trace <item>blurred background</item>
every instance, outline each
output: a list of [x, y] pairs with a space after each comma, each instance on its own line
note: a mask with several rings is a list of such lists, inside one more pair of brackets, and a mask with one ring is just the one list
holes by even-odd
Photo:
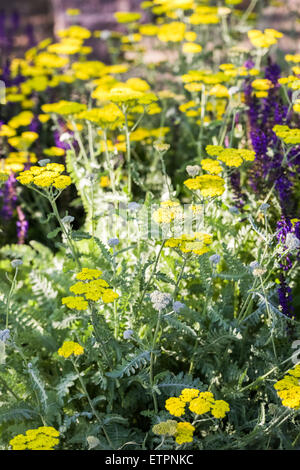
[[[75, 19], [66, 14], [67, 8], [80, 8], [81, 14], [76, 19], [81, 25], [94, 30], [120, 30], [120, 25], [116, 24], [113, 13], [117, 11], [140, 11], [141, 0], [84, 0], [28, 0], [0, 0], [0, 43], [1, 67], [5, 66], [5, 60], [9, 57], [22, 57], [25, 50], [33, 46], [45, 38], [55, 36], [55, 32], [69, 26]], [[300, 0], [257, 0], [257, 6], [261, 10], [255, 26], [259, 28], [272, 27], [277, 29], [285, 34], [285, 39], [280, 44], [286, 50], [300, 52], [300, 24], [296, 21], [300, 11]], [[244, 10], [249, 6], [252, 0], [244, 0], [237, 8]], [[106, 54], [99, 44], [99, 50], [96, 43], [96, 51], [100, 57]], [[151, 22], [151, 18], [146, 18], [146, 12], [142, 10], [145, 21]], [[219, 5], [225, 5], [225, 0], [216, 2]]]
[[[28, 48], [32, 47], [45, 38], [55, 36], [56, 32], [69, 26], [75, 22], [92, 30], [112, 30], [119, 29], [114, 18], [113, 13], [117, 11], [139, 11], [140, 0], [84, 0], [36, 0], [0, 0], [0, 53], [3, 67], [3, 60], [8, 57], [21, 57]], [[80, 8], [81, 14], [75, 18], [70, 16], [65, 12], [70, 8], [75, 9]]]

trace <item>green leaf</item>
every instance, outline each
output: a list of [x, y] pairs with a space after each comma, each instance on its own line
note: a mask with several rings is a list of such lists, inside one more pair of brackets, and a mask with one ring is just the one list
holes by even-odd
[[137, 369], [138, 369], [146, 365], [150, 360], [150, 351], [144, 351], [137, 355], [133, 353], [128, 355], [116, 369], [111, 372], [106, 373], [107, 376], [113, 378], [121, 378], [125, 375], [129, 376], [135, 373]]
[[52, 231], [47, 234], [47, 238], [50, 239], [55, 238], [61, 230], [61, 228], [59, 227], [57, 228], [56, 229]]
[[86, 232], [78, 231], [76, 231], [71, 233], [71, 238], [76, 241], [82, 240], [84, 239], [88, 239], [92, 238], [91, 235]]

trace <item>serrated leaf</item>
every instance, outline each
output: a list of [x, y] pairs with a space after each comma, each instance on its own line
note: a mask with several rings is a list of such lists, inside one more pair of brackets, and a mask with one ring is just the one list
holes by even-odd
[[91, 235], [89, 233], [80, 231], [76, 231], [71, 233], [71, 238], [76, 241], [82, 240], [85, 239], [90, 239], [91, 237]]

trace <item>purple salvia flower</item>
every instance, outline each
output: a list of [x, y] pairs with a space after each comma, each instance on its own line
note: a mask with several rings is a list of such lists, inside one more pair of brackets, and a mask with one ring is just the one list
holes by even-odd
[[25, 217], [24, 213], [19, 205], [18, 207], [17, 205], [17, 211], [18, 219], [17, 224], [16, 222], [17, 228], [18, 244], [23, 244], [25, 243], [25, 239], [28, 231], [29, 224]]
[[13, 212], [16, 206], [17, 197], [16, 190], [16, 179], [13, 173], [12, 172], [5, 183], [3, 191], [2, 189], [3, 205], [0, 214], [3, 219], [8, 220], [13, 217]]

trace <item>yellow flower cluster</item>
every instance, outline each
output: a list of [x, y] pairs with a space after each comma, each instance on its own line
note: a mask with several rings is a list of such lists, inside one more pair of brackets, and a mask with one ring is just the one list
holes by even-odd
[[255, 79], [251, 85], [253, 89], [254, 87], [255, 92], [254, 92], [256, 97], [260, 98], [264, 98], [268, 96], [268, 90], [269, 90], [274, 87], [273, 83], [268, 79]]
[[25, 435], [21, 434], [14, 437], [9, 443], [13, 450], [55, 450], [53, 449], [59, 442], [58, 436], [61, 434], [55, 428], [47, 426], [42, 426], [36, 429], [30, 429], [26, 431]]
[[248, 161], [255, 161], [255, 153], [253, 150], [245, 149], [225, 148], [221, 146], [207, 145], [206, 148], [206, 152], [211, 156], [215, 156], [221, 161], [230, 167], [236, 167], [240, 166], [243, 162], [243, 160]]
[[64, 189], [71, 184], [71, 178], [67, 175], [61, 175], [65, 170], [64, 165], [55, 163], [49, 163], [43, 167], [37, 166], [33, 166], [28, 170], [21, 172], [17, 179], [21, 184], [28, 185], [33, 184], [39, 187], [46, 188], [53, 187], [59, 190], [63, 190]]
[[197, 415], [201, 415], [210, 412], [214, 417], [219, 419], [225, 417], [227, 412], [231, 411], [230, 410], [229, 404], [223, 400], [215, 400], [214, 395], [210, 392], [201, 392], [197, 389], [183, 389], [179, 397], [172, 397], [166, 400], [165, 407], [170, 414], [174, 416], [179, 417], [184, 415], [186, 411], [186, 406], [188, 403], [188, 409]]
[[96, 124], [100, 127], [104, 129], [108, 128], [113, 129], [121, 125], [124, 121], [124, 116], [116, 104], [111, 103], [101, 108], [94, 108], [84, 111], [80, 113], [75, 117], [78, 119], [85, 119]]
[[157, 435], [163, 435], [174, 436], [176, 433], [177, 425], [178, 425], [177, 421], [173, 420], [166, 420], [168, 421], [163, 421], [153, 426], [152, 429], [153, 433]]
[[86, 109], [86, 105], [80, 103], [62, 100], [60, 102], [42, 105], [42, 110], [46, 113], [54, 113], [64, 115], [71, 115], [79, 113], [85, 110]]
[[144, 108], [154, 103], [158, 99], [154, 93], [146, 91], [137, 90], [125, 83], [121, 83], [116, 86], [112, 88], [108, 91], [98, 88], [92, 93], [92, 97], [96, 99], [101, 102], [106, 102], [110, 101], [118, 105], [137, 106], [138, 104], [142, 106], [140, 110], [142, 113]]
[[14, 129], [16, 129], [23, 126], [29, 126], [32, 121], [34, 117], [34, 114], [30, 111], [23, 111], [11, 119], [10, 119], [7, 124], [8, 126]]
[[114, 14], [115, 18], [116, 18], [117, 22], [122, 23], [130, 23], [138, 21], [141, 17], [141, 14], [137, 12], [123, 12], [119, 11]]
[[289, 62], [300, 63], [300, 55], [299, 53], [297, 54], [288, 54], [285, 56], [285, 60]]
[[278, 39], [282, 37], [283, 35], [282, 33], [276, 30], [272, 29], [265, 29], [264, 32], [263, 32], [259, 30], [252, 30], [248, 31], [248, 37], [253, 46], [257, 48], [268, 48], [272, 45], [277, 43]]
[[225, 183], [224, 179], [219, 176], [215, 175], [201, 175], [194, 178], [190, 178], [184, 181], [184, 183], [189, 189], [194, 190], [199, 190], [203, 197], [213, 197], [222, 195], [225, 190]]
[[293, 110], [298, 113], [300, 113], [300, 99], [296, 99], [298, 100], [295, 100], [295, 102], [293, 106]]
[[218, 98], [227, 98], [230, 96], [229, 93], [228, 89], [223, 85], [219, 84], [217, 84], [211, 88], [209, 92], [209, 95], [214, 96]]
[[173, 221], [178, 218], [182, 215], [182, 211], [181, 207], [179, 203], [175, 201], [168, 200], [168, 201], [161, 202], [161, 207], [155, 211], [154, 211], [152, 216], [154, 221], [158, 224], [169, 224]]
[[218, 7], [208, 6], [197, 6], [195, 9], [194, 13], [189, 17], [189, 20], [190, 24], [195, 25], [203, 24], [207, 25], [211, 24], [213, 25], [219, 23], [220, 20], [218, 15], [219, 11]]
[[157, 36], [160, 41], [165, 42], [179, 42], [183, 41], [184, 37], [185, 37], [186, 27], [184, 23], [182, 22], [175, 21], [173, 22], [161, 25], [158, 29]]
[[193, 441], [193, 434], [195, 430], [194, 426], [188, 422], [182, 422], [178, 423], [174, 420], [166, 420], [168, 421], [163, 421], [153, 426], [152, 429], [153, 433], [157, 435], [174, 436], [177, 444], [182, 445], [180, 444], [191, 442]]
[[188, 422], [181, 422], [177, 424], [177, 425], [175, 437], [176, 439], [176, 443], [180, 445], [184, 443], [188, 443], [193, 441], [193, 434], [195, 430], [194, 426]]
[[287, 370], [289, 375], [285, 375], [283, 379], [275, 383], [274, 387], [277, 391], [278, 396], [282, 399], [282, 405], [289, 408], [300, 409], [300, 364], [297, 364], [293, 369]]
[[192, 235], [182, 235], [181, 237], [168, 239], [165, 244], [166, 247], [179, 248], [182, 252], [187, 253], [191, 252], [195, 254], [201, 255], [209, 251], [208, 247], [212, 242], [212, 236], [205, 233], [198, 232]]
[[202, 46], [199, 44], [192, 42], [187, 42], [183, 44], [182, 49], [183, 53], [188, 54], [193, 54], [200, 53], [202, 50]]
[[219, 66], [219, 68], [223, 71], [226, 76], [231, 77], [237, 77], [254, 76], [259, 74], [259, 70], [254, 68], [247, 69], [245, 66], [241, 66], [237, 67], [232, 63], [224, 63]]
[[278, 137], [283, 140], [284, 143], [294, 145], [300, 144], [300, 129], [292, 129], [285, 125], [275, 125], [272, 130], [276, 135]]
[[201, 165], [203, 169], [211, 174], [220, 174], [222, 171], [222, 167], [218, 161], [209, 158], [205, 158], [201, 160]]
[[19, 152], [10, 152], [6, 158], [1, 160], [0, 170], [4, 173], [8, 175], [12, 172], [18, 172], [23, 171], [25, 163], [37, 163], [37, 158], [35, 154], [31, 152], [23, 151]]
[[65, 341], [62, 346], [58, 351], [58, 354], [63, 357], [66, 358], [70, 357], [73, 353], [76, 356], [82, 355], [84, 353], [84, 349], [79, 343], [72, 341]]
[[206, 85], [210, 85], [213, 86], [224, 82], [228, 82], [231, 77], [227, 74], [225, 72], [221, 71], [214, 73], [209, 70], [206, 69], [202, 70], [189, 70], [186, 74], [181, 76], [182, 81], [187, 84], [202, 83]]
[[21, 133], [21, 135], [17, 136], [13, 136], [8, 139], [8, 143], [17, 150], [24, 151], [28, 150], [33, 143], [37, 140], [39, 136], [36, 132], [26, 131]]
[[46, 147], [43, 151], [44, 155], [52, 157], [57, 157], [62, 156], [65, 154], [65, 150], [62, 148], [54, 146], [51, 147], [47, 148]]
[[120, 296], [111, 289], [106, 281], [100, 278], [102, 271], [95, 269], [83, 268], [81, 272], [76, 275], [76, 279], [80, 281], [70, 287], [70, 291], [77, 295], [62, 298], [62, 303], [66, 305], [70, 308], [73, 308], [79, 310], [86, 310], [88, 307], [88, 300], [97, 301], [101, 298], [104, 303], [108, 303], [112, 302]]

